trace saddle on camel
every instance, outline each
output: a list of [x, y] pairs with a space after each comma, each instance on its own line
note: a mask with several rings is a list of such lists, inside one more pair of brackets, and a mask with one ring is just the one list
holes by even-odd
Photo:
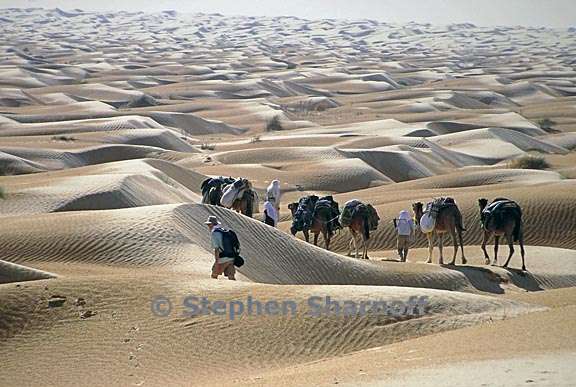
[[462, 220], [462, 216], [458, 207], [453, 198], [437, 198], [427, 204], [425, 211], [421, 202], [414, 203], [412, 207], [415, 215], [416, 221], [422, 232], [427, 236], [429, 247], [429, 255], [427, 263], [432, 263], [433, 250], [436, 237], [438, 236], [440, 256], [439, 263], [444, 264], [443, 251], [443, 239], [445, 232], [451, 235], [454, 245], [454, 251], [453, 258], [449, 265], [454, 265], [456, 259], [459, 241], [462, 254], [462, 264], [466, 264], [467, 261], [464, 254], [462, 231], [465, 231]]
[[231, 177], [226, 177], [220, 176], [213, 178], [208, 178], [203, 181], [201, 185], [202, 199], [202, 204], [220, 205], [220, 199], [222, 195], [222, 190], [225, 185], [231, 184], [236, 180]]
[[509, 255], [503, 267], [507, 267], [514, 253], [514, 242], [518, 241], [520, 246], [522, 262], [522, 270], [526, 271], [525, 262], [525, 255], [523, 235], [523, 230], [522, 211], [520, 206], [514, 201], [504, 198], [497, 198], [489, 205], [487, 199], [479, 199], [481, 221], [484, 233], [483, 236], [482, 249], [484, 253], [486, 264], [491, 263], [486, 248], [486, 242], [493, 233], [495, 241], [493, 266], [497, 264], [497, 257], [500, 237], [505, 235], [509, 246]]
[[223, 191], [219, 204], [226, 208], [232, 209], [249, 217], [252, 217], [253, 213], [258, 212], [258, 197], [249, 180], [242, 178], [237, 178], [231, 183], [223, 187]]
[[338, 222], [339, 210], [338, 203], [334, 201], [333, 196], [327, 196], [320, 198], [315, 195], [310, 195], [301, 198], [298, 203], [292, 203], [288, 205], [293, 217], [291, 229], [292, 236], [299, 232], [303, 232], [306, 241], [309, 242], [309, 232], [314, 233], [314, 243], [316, 246], [321, 233], [325, 242], [326, 249], [329, 249], [330, 241], [335, 231], [341, 227]]
[[354, 246], [356, 259], [358, 256], [358, 247], [357, 236], [360, 234], [363, 242], [363, 252], [362, 256], [364, 259], [368, 259], [367, 247], [367, 241], [370, 237], [370, 231], [376, 230], [380, 219], [375, 208], [369, 204], [365, 204], [358, 200], [353, 199], [347, 202], [346, 203], [339, 219], [341, 227], [348, 227], [352, 235], [351, 242], [350, 240], [348, 255], [350, 255]]

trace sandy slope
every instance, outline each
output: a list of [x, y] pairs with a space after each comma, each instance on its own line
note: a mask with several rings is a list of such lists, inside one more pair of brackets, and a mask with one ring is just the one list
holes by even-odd
[[[389, 24], [368, 20], [354, 21], [181, 14], [169, 11], [154, 14], [30, 8], [0, 10], [0, 246], [0, 386], [47, 385], [368, 385], [569, 385], [574, 378], [574, 324], [576, 299], [575, 112], [574, 30], [514, 27], [479, 27], [465, 23], [446, 26]], [[340, 231], [328, 251], [288, 235], [291, 217], [286, 205], [308, 193], [332, 194], [341, 205], [353, 198], [374, 204], [382, 220], [369, 241], [370, 261], [345, 256], [350, 236]], [[441, 196], [454, 196], [464, 217], [467, 265], [423, 264], [427, 254], [425, 238], [418, 232], [407, 263], [397, 262], [392, 218], [415, 202]], [[523, 208], [528, 272], [519, 272], [520, 258], [515, 255], [509, 269], [483, 265], [478, 198], [509, 197]], [[249, 177], [260, 196], [271, 180], [279, 178], [284, 193], [278, 229], [224, 209], [201, 204], [200, 182], [216, 175]], [[246, 261], [235, 282], [209, 279], [213, 258], [205, 218], [213, 214], [238, 233]], [[424, 313], [397, 315], [308, 316], [311, 296], [358, 302], [426, 300]], [[187, 316], [186, 296], [207, 296], [213, 301], [263, 300], [295, 301], [294, 315]], [[510, 168], [510, 160], [530, 154], [543, 157], [550, 165], [540, 170]], [[159, 296], [167, 297], [173, 308], [162, 318], [151, 302]], [[501, 263], [509, 250], [505, 245], [498, 252]], [[445, 260], [451, 259], [452, 245], [446, 243]]]

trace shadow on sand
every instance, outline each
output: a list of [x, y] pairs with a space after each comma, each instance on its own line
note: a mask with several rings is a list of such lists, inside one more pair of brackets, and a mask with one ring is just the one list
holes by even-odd
[[525, 272], [520, 270], [500, 267], [484, 267], [463, 265], [465, 266], [443, 265], [442, 268], [460, 272], [465, 275], [473, 287], [480, 291], [498, 294], [504, 294], [504, 288], [502, 285], [510, 284], [527, 291], [539, 291], [544, 290], [540, 285], [536, 278], [529, 272]]

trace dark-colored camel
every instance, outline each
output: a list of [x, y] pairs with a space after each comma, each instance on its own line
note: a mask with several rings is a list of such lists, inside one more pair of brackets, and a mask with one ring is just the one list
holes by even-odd
[[[440, 254], [439, 265], [444, 264], [443, 253], [443, 238], [445, 233], [450, 233], [454, 246], [454, 252], [452, 261], [448, 264], [453, 265], [455, 264], [458, 248], [459, 241], [462, 254], [462, 265], [467, 263], [464, 253], [462, 234], [465, 229], [462, 222], [462, 216], [456, 204], [452, 203], [453, 204], [442, 207], [437, 214], [434, 228], [431, 232], [425, 233], [428, 240], [429, 248], [429, 256], [426, 263], [432, 263], [433, 251], [436, 237], [438, 237]], [[412, 205], [417, 225], [420, 225], [420, 220], [424, 214], [423, 203], [417, 202]], [[458, 235], [458, 240], [456, 238]]]
[[[309, 233], [314, 233], [314, 246], [318, 244], [319, 235], [322, 234], [325, 244], [326, 250], [329, 250], [331, 239], [334, 233], [332, 225], [334, 219], [332, 219], [332, 210], [330, 207], [316, 206], [319, 198], [315, 195], [311, 195], [303, 202], [303, 198], [298, 202], [289, 204], [288, 207], [291, 212], [293, 219], [293, 224], [291, 228], [292, 235], [295, 236], [298, 231], [302, 231], [304, 235], [306, 242], [309, 242]], [[299, 219], [299, 217], [312, 217], [308, 222], [306, 219]]]
[[207, 202], [204, 204], [207, 204], [221, 206], [220, 201], [221, 198], [223, 193], [221, 184], [211, 188], [210, 189], [207, 195]]
[[222, 196], [223, 192], [223, 186], [233, 183], [235, 179], [231, 177], [226, 177], [221, 176], [214, 178], [208, 178], [203, 181], [201, 185], [201, 189], [203, 197], [201, 203], [220, 206], [220, 200]]
[[507, 267], [514, 253], [514, 242], [518, 241], [520, 246], [522, 261], [522, 270], [526, 272], [525, 261], [525, 255], [523, 235], [523, 231], [522, 212], [520, 207], [516, 202], [503, 198], [496, 198], [488, 207], [488, 200], [483, 198], [478, 201], [480, 209], [481, 220], [483, 229], [483, 236], [482, 249], [484, 253], [486, 264], [490, 264], [490, 259], [486, 249], [487, 242], [491, 235], [494, 235], [495, 244], [494, 247], [494, 259], [492, 265], [497, 265], [497, 257], [500, 237], [505, 235], [509, 248], [509, 255], [503, 267]]

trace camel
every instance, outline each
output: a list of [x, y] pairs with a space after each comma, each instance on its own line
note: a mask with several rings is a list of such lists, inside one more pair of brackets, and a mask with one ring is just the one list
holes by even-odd
[[[309, 233], [315, 234], [313, 244], [317, 247], [318, 243], [319, 235], [322, 234], [325, 245], [325, 249], [329, 251], [331, 239], [334, 233], [332, 226], [332, 208], [323, 206], [317, 207], [318, 197], [312, 194], [309, 201], [303, 205], [305, 205], [305, 209], [308, 213], [312, 212], [312, 220], [310, 225], [303, 224], [301, 231], [303, 232], [306, 242], [309, 242]], [[295, 202], [288, 205], [289, 210], [291, 211], [292, 217], [295, 221], [299, 221], [296, 217], [299, 206], [299, 202]], [[294, 237], [298, 231], [294, 221], [291, 229], [291, 233]], [[302, 217], [306, 215], [298, 215]]]
[[520, 246], [522, 261], [522, 271], [526, 271], [525, 262], [525, 255], [523, 235], [523, 229], [522, 214], [520, 206], [516, 203], [510, 200], [503, 198], [497, 198], [491, 203], [490, 207], [495, 203], [501, 202], [501, 207], [496, 210], [491, 215], [484, 211], [488, 205], [488, 200], [483, 198], [478, 200], [480, 211], [483, 233], [482, 249], [484, 253], [486, 264], [490, 264], [490, 259], [486, 249], [486, 244], [491, 235], [494, 235], [495, 244], [494, 247], [494, 259], [492, 265], [497, 265], [497, 257], [500, 237], [505, 235], [509, 248], [509, 255], [503, 267], [507, 267], [514, 253], [514, 242], [518, 241]]
[[[211, 200], [211, 194], [214, 194], [214, 198], [218, 197], [218, 204], [231, 209], [244, 215], [249, 217], [253, 217], [253, 212], [254, 204], [257, 203], [258, 196], [255, 190], [253, 189], [251, 184], [248, 180], [239, 178], [228, 184], [220, 186], [221, 193], [218, 193], [218, 186], [209, 191], [209, 200]], [[226, 204], [222, 203], [227, 194], [227, 189], [233, 185], [238, 184], [241, 179], [243, 184], [242, 188], [243, 192], [240, 194], [236, 190], [236, 196], [231, 203], [227, 202]]]
[[370, 229], [368, 219], [368, 215], [367, 211], [361, 211], [356, 211], [351, 220], [348, 228], [352, 236], [349, 245], [348, 255], [351, 255], [352, 249], [353, 247], [355, 250], [355, 258], [358, 258], [358, 243], [357, 238], [359, 234], [362, 240], [363, 250], [362, 259], [369, 259], [367, 246], [367, 242], [370, 237]]
[[[438, 237], [439, 243], [439, 249], [440, 255], [439, 262], [440, 266], [444, 264], [443, 251], [443, 238], [445, 233], [450, 233], [454, 244], [454, 252], [452, 261], [448, 264], [455, 265], [458, 248], [458, 242], [459, 240], [462, 254], [462, 265], [467, 263], [464, 253], [462, 234], [465, 230], [462, 223], [462, 216], [456, 204], [455, 203], [440, 209], [436, 217], [434, 229], [430, 232], [425, 233], [428, 241], [429, 249], [429, 256], [426, 263], [432, 263], [433, 251], [436, 237]], [[420, 225], [420, 221], [424, 213], [422, 202], [417, 202], [412, 205], [417, 225]], [[458, 235], [458, 240], [457, 242], [456, 235]]]
[[233, 183], [234, 179], [231, 177], [226, 178], [221, 176], [217, 178], [208, 178], [203, 181], [201, 185], [202, 195], [203, 193], [202, 203], [207, 204], [220, 206], [220, 200], [222, 196], [223, 192], [223, 186]]
[[240, 198], [235, 199], [232, 205], [231, 209], [235, 211], [251, 218], [253, 217], [253, 205], [254, 201], [258, 200], [257, 195], [255, 191], [251, 189], [247, 189]]
[[223, 193], [221, 184], [216, 186], [211, 188], [210, 189], [207, 196], [207, 200], [206, 204], [221, 206], [220, 201]]

